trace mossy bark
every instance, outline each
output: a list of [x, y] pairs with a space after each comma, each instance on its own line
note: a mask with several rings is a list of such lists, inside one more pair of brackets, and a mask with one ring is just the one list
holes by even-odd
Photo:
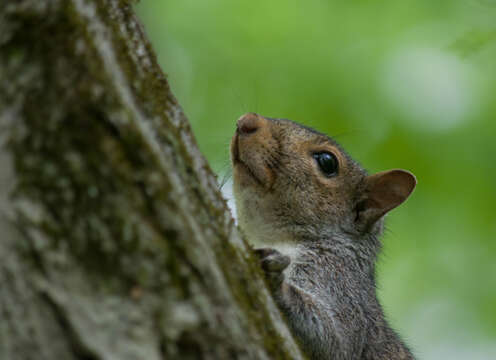
[[298, 359], [302, 356], [264, 285], [263, 278], [247, 246], [236, 230], [209, 166], [199, 151], [184, 114], [173, 96], [140, 24], [133, 13], [130, 0], [8, 0], [0, 2], [0, 132], [2, 142], [0, 184], [0, 359]]

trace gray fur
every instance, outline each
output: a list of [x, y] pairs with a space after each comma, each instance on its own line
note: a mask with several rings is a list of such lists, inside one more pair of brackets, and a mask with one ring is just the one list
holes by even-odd
[[[387, 323], [376, 295], [375, 268], [376, 257], [381, 247], [379, 239], [383, 225], [382, 215], [406, 199], [416, 184], [415, 178], [407, 172], [399, 170], [370, 177], [334, 140], [316, 131], [287, 120], [264, 118], [255, 114], [247, 114], [237, 122], [250, 130], [249, 134], [238, 131], [233, 140], [234, 188], [240, 226], [252, 243], [263, 248], [256, 250], [276, 301], [306, 351], [312, 359], [356, 360], [401, 359], [413, 359], [413, 355]], [[312, 152], [323, 148], [337, 155], [340, 163], [339, 174], [334, 178], [324, 178], [311, 157]], [[393, 196], [380, 197], [389, 183], [393, 184]], [[375, 199], [369, 192], [379, 187], [380, 191]]]

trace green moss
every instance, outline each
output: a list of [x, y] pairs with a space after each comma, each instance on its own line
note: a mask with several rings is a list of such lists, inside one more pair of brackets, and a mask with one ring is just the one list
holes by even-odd
[[[238, 304], [251, 322], [256, 333], [263, 338], [265, 348], [272, 359], [290, 359], [294, 357], [281, 345], [284, 341], [280, 336], [271, 323], [266, 320], [270, 318], [268, 311], [268, 306], [259, 295], [259, 287], [260, 282], [254, 279], [264, 278], [261, 269], [257, 260], [251, 252], [244, 253], [227, 241], [222, 243], [222, 247], [217, 253], [217, 258], [227, 280], [231, 290]], [[238, 264], [238, 271], [233, 271], [232, 266], [233, 263]]]
[[[210, 268], [220, 267], [236, 301], [232, 306], [241, 310], [252, 339], [261, 338], [272, 359], [292, 358], [281, 345], [283, 341], [268, 319], [267, 304], [258, 296], [261, 274], [256, 261], [229, 242], [233, 224], [227, 220], [225, 203], [210, 181], [213, 175], [198, 151], [189, 126], [170, 91], [150, 47], [132, 14], [129, 0], [117, 3], [97, 2], [96, 14], [84, 14], [70, 2], [62, 2], [51, 9], [53, 17], [40, 25], [35, 13], [14, 19], [19, 30], [0, 49], [0, 69], [5, 69], [6, 76], [1, 87], [12, 85], [10, 96], [0, 99], [1, 111], [16, 101], [15, 125], [8, 128], [8, 148], [13, 156], [17, 180], [13, 199], [31, 204], [38, 211], [20, 210], [27, 232], [37, 233], [38, 246], [29, 248], [41, 260], [34, 265], [46, 268], [47, 279], [51, 272], [61, 274], [74, 268], [85, 274], [89, 288], [104, 294], [121, 294], [126, 300], [131, 289], [137, 288], [171, 302], [200, 303], [201, 298], [228, 298], [225, 294], [215, 294], [208, 283], [221, 281]], [[227, 328], [198, 334], [202, 341], [229, 333]], [[215, 251], [215, 259], [201, 258], [198, 241]], [[189, 216], [205, 234], [194, 234], [184, 218]], [[176, 188], [172, 178], [180, 180], [181, 189]], [[170, 311], [157, 306], [154, 313]], [[102, 33], [98, 20], [104, 21]], [[225, 345], [239, 347], [244, 344]], [[186, 206], [183, 196], [188, 196]]]

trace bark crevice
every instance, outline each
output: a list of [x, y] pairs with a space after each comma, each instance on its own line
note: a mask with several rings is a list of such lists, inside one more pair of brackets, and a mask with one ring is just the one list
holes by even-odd
[[0, 322], [0, 359], [198, 359], [301, 359], [302, 355], [265, 286], [260, 270], [247, 245], [237, 232], [212, 172], [199, 150], [186, 118], [173, 94], [128, 0], [24, 0], [16, 2], [0, 2], [0, 163], [2, 170], [0, 177], [0, 277], [2, 284], [0, 311], [5, 321]]

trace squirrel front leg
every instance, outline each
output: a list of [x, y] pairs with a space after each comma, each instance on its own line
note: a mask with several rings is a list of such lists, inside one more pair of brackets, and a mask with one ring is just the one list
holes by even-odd
[[286, 317], [293, 331], [301, 341], [306, 352], [315, 360], [326, 359], [345, 360], [352, 359], [353, 349], [351, 344], [347, 342], [346, 334], [340, 332], [335, 325], [335, 321], [332, 311], [329, 307], [317, 300], [315, 296], [291, 283], [284, 277], [284, 270], [290, 265], [290, 258], [271, 248], [261, 248], [254, 251], [260, 259], [261, 265], [268, 280], [268, 284], [276, 302]]

